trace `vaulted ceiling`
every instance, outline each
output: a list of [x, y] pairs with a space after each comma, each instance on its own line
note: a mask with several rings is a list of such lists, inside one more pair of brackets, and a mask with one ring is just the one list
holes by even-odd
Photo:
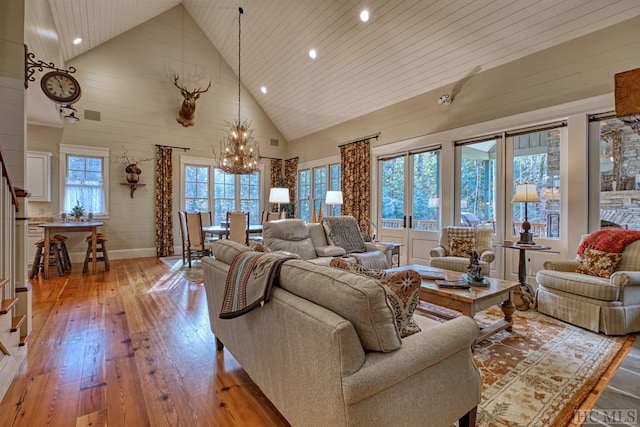
[[[237, 24], [238, 6], [243, 6], [242, 31], [242, 82], [287, 139], [293, 140], [437, 88], [449, 93], [457, 82], [464, 78], [555, 45], [640, 15], [640, 2], [636, 0], [249, 0], [27, 0], [25, 27], [32, 30], [29, 44], [58, 44], [63, 60], [67, 61], [181, 3], [233, 70], [237, 72], [238, 34]], [[43, 28], [44, 18], [28, 4], [47, 2], [56, 28]], [[370, 11], [370, 20], [364, 24], [358, 15], [364, 7]], [[310, 59], [308, 52], [312, 47], [318, 51], [317, 59]], [[80, 45], [73, 45], [72, 40], [77, 37], [84, 39]], [[268, 89], [267, 95], [260, 92], [263, 85]]]

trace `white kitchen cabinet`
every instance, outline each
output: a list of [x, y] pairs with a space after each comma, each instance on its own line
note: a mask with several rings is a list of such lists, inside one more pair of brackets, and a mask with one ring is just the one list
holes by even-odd
[[51, 179], [50, 166], [51, 158], [52, 154], [48, 152], [27, 151], [27, 190], [31, 195], [29, 199], [32, 202], [51, 202], [51, 187], [50, 183]]

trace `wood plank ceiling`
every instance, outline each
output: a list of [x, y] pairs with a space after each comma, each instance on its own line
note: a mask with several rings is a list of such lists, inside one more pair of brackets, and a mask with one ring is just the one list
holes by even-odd
[[[237, 7], [242, 6], [245, 12], [242, 19], [242, 82], [284, 135], [290, 141], [440, 87], [445, 92], [457, 81], [472, 72], [483, 71], [639, 15], [640, 2], [636, 0], [345, 0], [243, 0], [138, 0], [116, 1], [86, 0], [48, 0], [55, 25], [54, 31], [65, 62], [181, 3], [233, 69], [237, 71]], [[38, 14], [30, 13], [27, 5], [26, 27], [37, 25]], [[370, 11], [371, 19], [366, 23], [359, 21], [359, 13], [364, 6]], [[318, 51], [318, 57], [313, 61], [307, 53], [312, 47]], [[83, 43], [77, 46], [72, 44], [74, 37], [83, 37]], [[268, 88], [267, 95], [259, 92], [262, 85]]]

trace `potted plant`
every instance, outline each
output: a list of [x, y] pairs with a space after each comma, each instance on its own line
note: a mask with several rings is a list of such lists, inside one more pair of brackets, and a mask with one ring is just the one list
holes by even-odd
[[82, 219], [80, 218], [85, 215], [85, 213], [84, 208], [79, 204], [78, 200], [76, 206], [73, 207], [70, 213], [70, 215], [74, 217], [74, 221], [78, 222]]

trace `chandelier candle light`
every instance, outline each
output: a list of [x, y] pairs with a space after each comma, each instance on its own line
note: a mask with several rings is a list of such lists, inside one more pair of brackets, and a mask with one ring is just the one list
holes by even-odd
[[518, 244], [527, 244], [534, 245], [533, 236], [529, 231], [532, 227], [528, 221], [528, 215], [527, 206], [528, 202], [540, 202], [536, 189], [536, 184], [522, 183], [524, 184], [516, 184], [516, 190], [511, 203], [524, 203], [525, 211], [525, 218], [522, 224], [522, 230]]
[[228, 133], [221, 142], [220, 147], [220, 152], [217, 159], [218, 165], [224, 172], [235, 174], [250, 174], [254, 172], [258, 169], [258, 162], [260, 158], [258, 142], [254, 140], [249, 122], [241, 120], [240, 110], [241, 80], [241, 17], [243, 13], [243, 9], [239, 6], [238, 23], [238, 118], [232, 122], [227, 122], [226, 128]]

